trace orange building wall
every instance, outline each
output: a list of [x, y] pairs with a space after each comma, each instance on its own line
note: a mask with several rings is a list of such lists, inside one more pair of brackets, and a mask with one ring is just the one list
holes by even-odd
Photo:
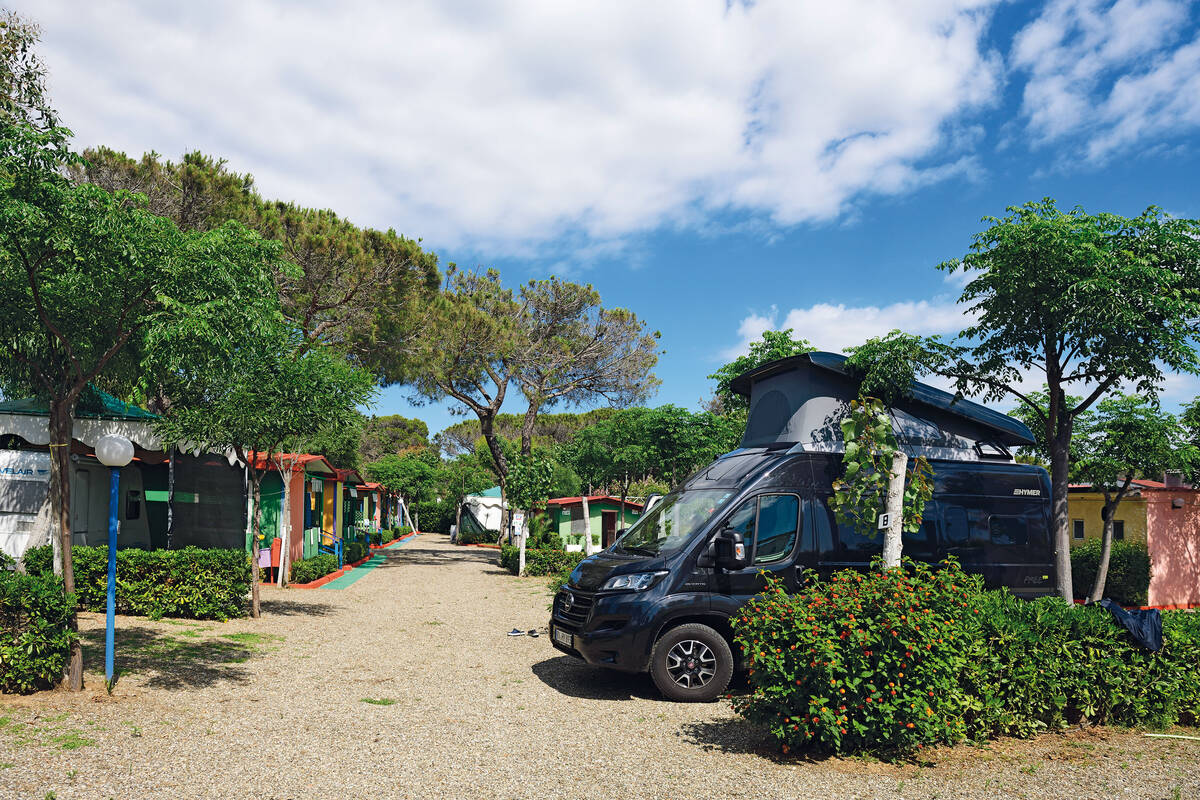
[[303, 547], [305, 483], [305, 473], [301, 470], [292, 474], [289, 489], [289, 505], [291, 528], [289, 547], [289, 558], [292, 563], [299, 560], [303, 557]]
[[[1147, 545], [1150, 556], [1152, 573], [1147, 603], [1158, 606], [1189, 605], [1200, 605], [1200, 492], [1194, 491], [1173, 492], [1169, 490], [1147, 491]], [[1183, 498], [1184, 508], [1172, 508], [1174, 498]]]

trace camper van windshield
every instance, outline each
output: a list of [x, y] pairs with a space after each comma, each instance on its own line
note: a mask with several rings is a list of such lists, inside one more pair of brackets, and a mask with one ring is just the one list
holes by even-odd
[[614, 545], [615, 550], [631, 554], [657, 556], [671, 553], [682, 547], [697, 530], [718, 511], [733, 494], [733, 490], [696, 490], [669, 494], [642, 516]]

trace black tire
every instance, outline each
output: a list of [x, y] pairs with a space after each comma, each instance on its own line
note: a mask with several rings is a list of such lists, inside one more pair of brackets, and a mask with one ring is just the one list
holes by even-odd
[[651, 653], [649, 671], [659, 691], [668, 699], [679, 702], [711, 702], [720, 696], [727, 688], [733, 673], [734, 659], [729, 645], [720, 633], [706, 624], [688, 623], [670, 629], [659, 638]]

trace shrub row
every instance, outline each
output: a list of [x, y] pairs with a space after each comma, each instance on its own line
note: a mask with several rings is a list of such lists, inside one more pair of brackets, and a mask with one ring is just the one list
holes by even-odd
[[328, 553], [322, 553], [313, 557], [291, 563], [289, 580], [293, 583], [309, 583], [336, 571], [338, 567], [336, 555]]
[[[1146, 605], [1151, 575], [1150, 559], [1146, 543], [1122, 540], [1113, 542], [1106, 579], [1104, 595], [1123, 605]], [[1086, 540], [1071, 550], [1073, 581], [1076, 597], [1084, 597], [1089, 593], [1094, 583], [1100, 558], [1102, 541], [1096, 538]]]
[[344, 564], [352, 564], [357, 562], [369, 555], [369, 547], [366, 542], [358, 541], [343, 541], [343, 558]]
[[71, 644], [76, 637], [69, 624], [71, 605], [64, 593], [62, 583], [52, 574], [28, 575], [5, 569], [0, 564], [0, 691], [7, 693], [27, 693], [52, 687], [59, 683], [63, 675]]
[[[580, 552], [566, 552], [560, 549], [540, 548], [536, 549], [526, 548], [525, 576], [546, 576], [555, 575], [565, 571], [568, 575], [583, 558], [584, 554]], [[519, 563], [519, 546], [502, 546], [500, 565], [513, 574], [517, 574]]]
[[1200, 615], [1164, 614], [1164, 648], [1156, 654], [1141, 650], [1107, 612], [1097, 607], [1069, 606], [1054, 598], [1022, 601], [1003, 591], [984, 591], [979, 576], [968, 576], [953, 561], [936, 570], [906, 560], [905, 570], [836, 573], [824, 581], [811, 574], [803, 591], [789, 595], [777, 578], [768, 578], [767, 590], [753, 599], [734, 622], [735, 637], [745, 657], [751, 693], [734, 701], [737, 711], [767, 727], [784, 749], [799, 748], [838, 753], [906, 754], [922, 746], [1003, 735], [1024, 736], [1082, 721], [1105, 724], [1161, 726], [1195, 722], [1200, 715]]
[[[129, 548], [117, 551], [116, 605], [118, 613], [159, 618], [163, 616], [221, 620], [245, 615], [252, 574], [248, 555], [240, 549], [204, 549], [189, 547], [177, 550], [145, 550]], [[79, 609], [101, 611], [106, 607], [108, 547], [77, 546], [72, 548], [77, 603]], [[23, 561], [29, 574], [52, 574], [52, 553], [50, 545], [27, 550]]]
[[465, 531], [459, 533], [457, 539], [457, 543], [462, 545], [486, 543], [487, 544], [496, 544], [500, 532], [492, 531], [475, 532]]

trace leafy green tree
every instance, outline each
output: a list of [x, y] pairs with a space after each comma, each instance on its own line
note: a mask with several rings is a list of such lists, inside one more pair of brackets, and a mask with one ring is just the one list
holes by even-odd
[[[90, 383], [120, 392], [132, 388], [142, 376], [141, 367], [153, 345], [186, 330], [200, 336], [262, 313], [273, 297], [270, 278], [278, 250], [235, 223], [202, 235], [182, 233], [171, 221], [148, 213], [130, 198], [112, 195], [91, 185], [72, 186], [61, 174], [77, 158], [67, 150], [67, 131], [59, 126], [40, 132], [7, 117], [0, 121], [0, 330], [0, 346], [7, 355], [0, 365], [0, 380], [9, 394], [32, 393], [49, 401], [52, 450], [51, 503], [56, 530], [56, 562], [60, 561], [67, 592], [75, 587], [71, 561], [69, 460], [75, 405]], [[77, 649], [70, 662], [68, 686], [81, 687], [83, 659]]]
[[791, 328], [780, 331], [765, 331], [759, 341], [750, 342], [748, 354], [736, 358], [707, 377], [717, 382], [713, 400], [709, 404], [708, 410], [718, 414], [739, 413], [743, 415], [748, 411], [748, 399], [733, 392], [730, 387], [733, 380], [748, 371], [769, 362], [796, 355], [801, 355], [814, 351], [815, 347], [806, 340], [793, 338]]
[[849, 412], [840, 422], [845, 448], [843, 455], [844, 475], [833, 483], [834, 493], [830, 504], [840, 524], [854, 528], [868, 537], [876, 536], [879, 517], [884, 512], [895, 516], [884, 532], [882, 567], [886, 569], [899, 568], [902, 549], [902, 532], [914, 533], [920, 529], [925, 506], [932, 496], [932, 470], [926, 459], [917, 457], [908, 469], [908, 460], [895, 435], [888, 406], [877, 398], [861, 396], [852, 402]]
[[428, 446], [428, 426], [423, 420], [395, 415], [372, 416], [365, 420], [360, 451], [363, 462], [374, 462], [387, 454], [398, 454], [411, 449], [422, 449]]
[[[1190, 440], [1187, 427], [1179, 418], [1162, 410], [1157, 402], [1138, 395], [1115, 394], [1100, 401], [1095, 407], [1076, 418], [1071, 445], [1071, 481], [1088, 484], [1103, 496], [1101, 553], [1095, 580], [1086, 597], [1094, 603], [1103, 597], [1112, 547], [1114, 520], [1120, 504], [1128, 495], [1134, 480], [1140, 478], [1155, 478], [1167, 470], [1178, 469], [1190, 475], [1200, 466], [1200, 447]], [[1044, 437], [1040, 435], [1034, 454], [1046, 457], [1049, 449]], [[1048, 406], [1048, 396], [1044, 391], [1029, 394], [1035, 402]], [[1032, 417], [1032, 412], [1025, 410], [1024, 417]]]
[[433, 450], [404, 453], [404, 455], [390, 454], [366, 465], [365, 469], [371, 480], [379, 482], [387, 489], [398, 493], [411, 507], [411, 511], [418, 523], [421, 503], [433, 500], [438, 483], [441, 461]]
[[658, 357], [657, 346], [658, 332], [647, 332], [643, 321], [627, 309], [603, 309], [599, 293], [589, 285], [581, 285], [553, 278], [528, 282], [521, 290], [521, 301], [525, 312], [522, 326], [527, 340], [516, 361], [516, 379], [528, 405], [521, 429], [521, 454], [530, 454], [538, 416], [542, 410], [559, 404], [580, 405], [602, 401], [621, 408], [640, 401], [655, 390], [659, 382], [651, 373]]
[[11, 11], [0, 10], [0, 119], [7, 124], [20, 124], [43, 132], [59, 125], [57, 114], [50, 108], [45, 86], [46, 68], [36, 51], [36, 45], [40, 41], [41, 31], [37, 25]]
[[[1077, 418], [1122, 383], [1131, 384], [1146, 397], [1156, 397], [1166, 371], [1197, 373], [1200, 368], [1193, 342], [1200, 311], [1200, 221], [1169, 217], [1154, 207], [1135, 218], [1059, 210], [1051, 199], [1008, 209], [1007, 218], [987, 217], [990, 228], [976, 235], [968, 254], [938, 267], [951, 273], [963, 271], [969, 279], [959, 299], [974, 317], [956, 345], [897, 333], [870, 342], [857, 356], [876, 367], [907, 359], [918, 373], [934, 373], [952, 378], [961, 392], [994, 400], [1011, 396], [1027, 406], [1044, 432], [1050, 464], [1057, 578], [1063, 598], [1072, 598], [1067, 499], [1071, 442]], [[1024, 369], [1044, 373], [1049, 401], [1044, 411], [1021, 385]], [[1066, 400], [1073, 389], [1084, 398], [1074, 405]]]
[[307, 341], [333, 345], [352, 355], [363, 365], [376, 371], [383, 356], [376, 348], [398, 346], [418, 319], [415, 310], [436, 290], [439, 280], [436, 255], [422, 250], [419, 241], [388, 231], [359, 228], [331, 211], [305, 208], [289, 202], [264, 200], [255, 190], [252, 176], [231, 171], [226, 161], [195, 150], [174, 163], [151, 151], [137, 160], [105, 146], [84, 151], [84, 160], [69, 167], [71, 180], [95, 184], [113, 192], [125, 191], [143, 194], [151, 212], [173, 219], [182, 229], [206, 231], [234, 219], [283, 245], [285, 260], [299, 268], [276, 270], [276, 280], [284, 312]]
[[481, 435], [488, 447], [502, 491], [507, 492], [508, 458], [495, 427], [495, 420], [513, 382], [515, 364], [523, 342], [521, 309], [512, 292], [502, 286], [498, 272], [475, 273], [450, 270], [445, 288], [431, 304], [419, 334], [386, 366], [384, 380], [409, 384], [420, 400], [438, 402], [447, 399], [457, 401], [463, 413], [473, 413], [479, 421]]
[[[168, 444], [235, 452], [247, 466], [251, 490], [252, 562], [257, 564], [261, 526], [261, 479], [271, 467], [270, 455], [280, 451], [287, 442], [311, 437], [330, 427], [353, 423], [358, 407], [371, 401], [376, 389], [370, 376], [327, 348], [310, 346], [302, 334], [282, 323], [236, 340], [226, 353], [214, 352], [207, 363], [177, 370], [167, 388], [175, 402], [157, 424], [162, 439]], [[260, 616], [258, 569], [253, 570], [251, 615]]]
[[[579, 431], [613, 415], [617, 410], [603, 407], [580, 413], [540, 413], [536, 420], [532, 443], [534, 447], [554, 448], [569, 443]], [[479, 419], [465, 419], [446, 428], [433, 437], [434, 444], [448, 457], [475, 452], [476, 443], [482, 442]], [[499, 437], [514, 441], [519, 440], [524, 419], [522, 414], [500, 413], [495, 416], [494, 429]]]

